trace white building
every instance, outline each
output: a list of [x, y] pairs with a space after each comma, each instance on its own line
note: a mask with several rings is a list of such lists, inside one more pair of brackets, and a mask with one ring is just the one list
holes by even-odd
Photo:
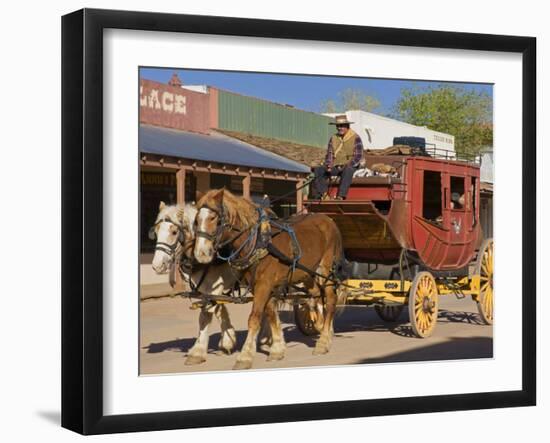
[[[349, 121], [355, 122], [350, 127], [361, 137], [365, 149], [382, 149], [393, 145], [393, 141], [394, 137], [410, 136], [417, 137], [421, 137], [425, 139], [427, 149], [430, 150], [434, 148], [438, 151], [443, 150], [455, 152], [454, 141], [454, 136], [429, 129], [426, 127], [417, 126], [365, 111], [356, 110], [346, 112]], [[324, 114], [333, 117], [340, 114]]]
[[481, 182], [493, 184], [494, 180], [494, 168], [493, 151], [485, 150], [487, 151], [482, 152], [481, 156], [480, 179]]

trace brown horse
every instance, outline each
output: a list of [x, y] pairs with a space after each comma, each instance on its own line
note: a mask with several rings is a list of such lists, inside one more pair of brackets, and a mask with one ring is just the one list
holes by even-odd
[[[269, 356], [270, 361], [283, 359], [286, 347], [277, 313], [275, 300], [270, 296], [278, 290], [288, 284], [303, 284], [311, 293], [324, 295], [326, 304], [326, 313], [321, 333], [313, 352], [315, 355], [327, 353], [330, 348], [333, 331], [333, 321], [337, 300], [335, 288], [332, 278], [325, 278], [333, 275], [333, 271], [343, 256], [342, 241], [338, 228], [330, 218], [319, 214], [297, 216], [290, 220], [301, 252], [299, 264], [316, 273], [317, 275], [298, 267], [290, 274], [288, 261], [271, 254], [265, 255], [245, 271], [244, 276], [250, 285], [253, 296], [253, 304], [248, 323], [248, 335], [233, 369], [247, 369], [252, 367], [253, 358], [256, 351], [256, 343], [264, 309], [271, 329], [272, 343]], [[248, 238], [248, 234], [258, 226], [260, 214], [256, 205], [246, 199], [234, 196], [228, 190], [209, 190], [197, 204], [199, 211], [196, 217], [196, 239], [194, 253], [196, 260], [201, 263], [208, 263], [213, 259], [220, 245], [230, 244], [233, 251], [239, 251]], [[290, 233], [284, 231], [278, 232], [274, 229], [271, 244], [287, 257], [293, 257], [296, 252]], [[246, 243], [239, 255], [244, 256], [250, 252]]]

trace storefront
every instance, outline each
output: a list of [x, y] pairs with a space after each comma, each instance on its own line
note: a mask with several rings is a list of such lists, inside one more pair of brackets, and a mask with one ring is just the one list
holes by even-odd
[[147, 234], [157, 215], [160, 201], [170, 204], [180, 204], [196, 201], [206, 192], [212, 189], [226, 188], [232, 192], [258, 202], [266, 195], [272, 200], [282, 198], [273, 205], [274, 211], [280, 216], [285, 217], [302, 209], [302, 191], [297, 191], [309, 174], [309, 168], [301, 164], [215, 132], [208, 135], [151, 126], [141, 124], [139, 137], [140, 149], [141, 253], [150, 253], [154, 247]]
[[140, 232], [142, 253], [151, 253], [154, 247], [147, 234], [157, 215], [160, 201], [171, 204], [197, 201], [201, 195], [211, 189], [225, 188], [236, 194], [258, 201], [266, 194], [272, 199], [285, 196], [274, 205], [275, 212], [281, 216], [287, 216], [302, 209], [302, 192], [295, 191], [311, 171], [305, 165], [212, 130], [212, 115], [218, 108], [212, 105], [213, 98], [207, 94], [146, 80], [140, 80], [140, 116], [139, 139], [140, 165]]

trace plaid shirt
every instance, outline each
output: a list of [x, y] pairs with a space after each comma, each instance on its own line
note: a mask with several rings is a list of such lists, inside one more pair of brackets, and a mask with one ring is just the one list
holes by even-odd
[[[354, 146], [353, 157], [347, 165], [354, 167], [358, 166], [361, 160], [363, 153], [363, 146], [361, 138], [356, 134]], [[329, 140], [327, 148], [327, 153], [325, 159], [325, 166], [332, 168], [334, 161], [334, 152], [332, 144], [332, 136]]]

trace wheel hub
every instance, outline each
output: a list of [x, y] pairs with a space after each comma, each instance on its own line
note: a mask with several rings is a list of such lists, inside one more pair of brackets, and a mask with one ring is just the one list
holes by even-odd
[[433, 313], [433, 309], [434, 305], [431, 299], [431, 297], [427, 296], [426, 295], [423, 299], [423, 303], [422, 307], [424, 312], [431, 313]]

